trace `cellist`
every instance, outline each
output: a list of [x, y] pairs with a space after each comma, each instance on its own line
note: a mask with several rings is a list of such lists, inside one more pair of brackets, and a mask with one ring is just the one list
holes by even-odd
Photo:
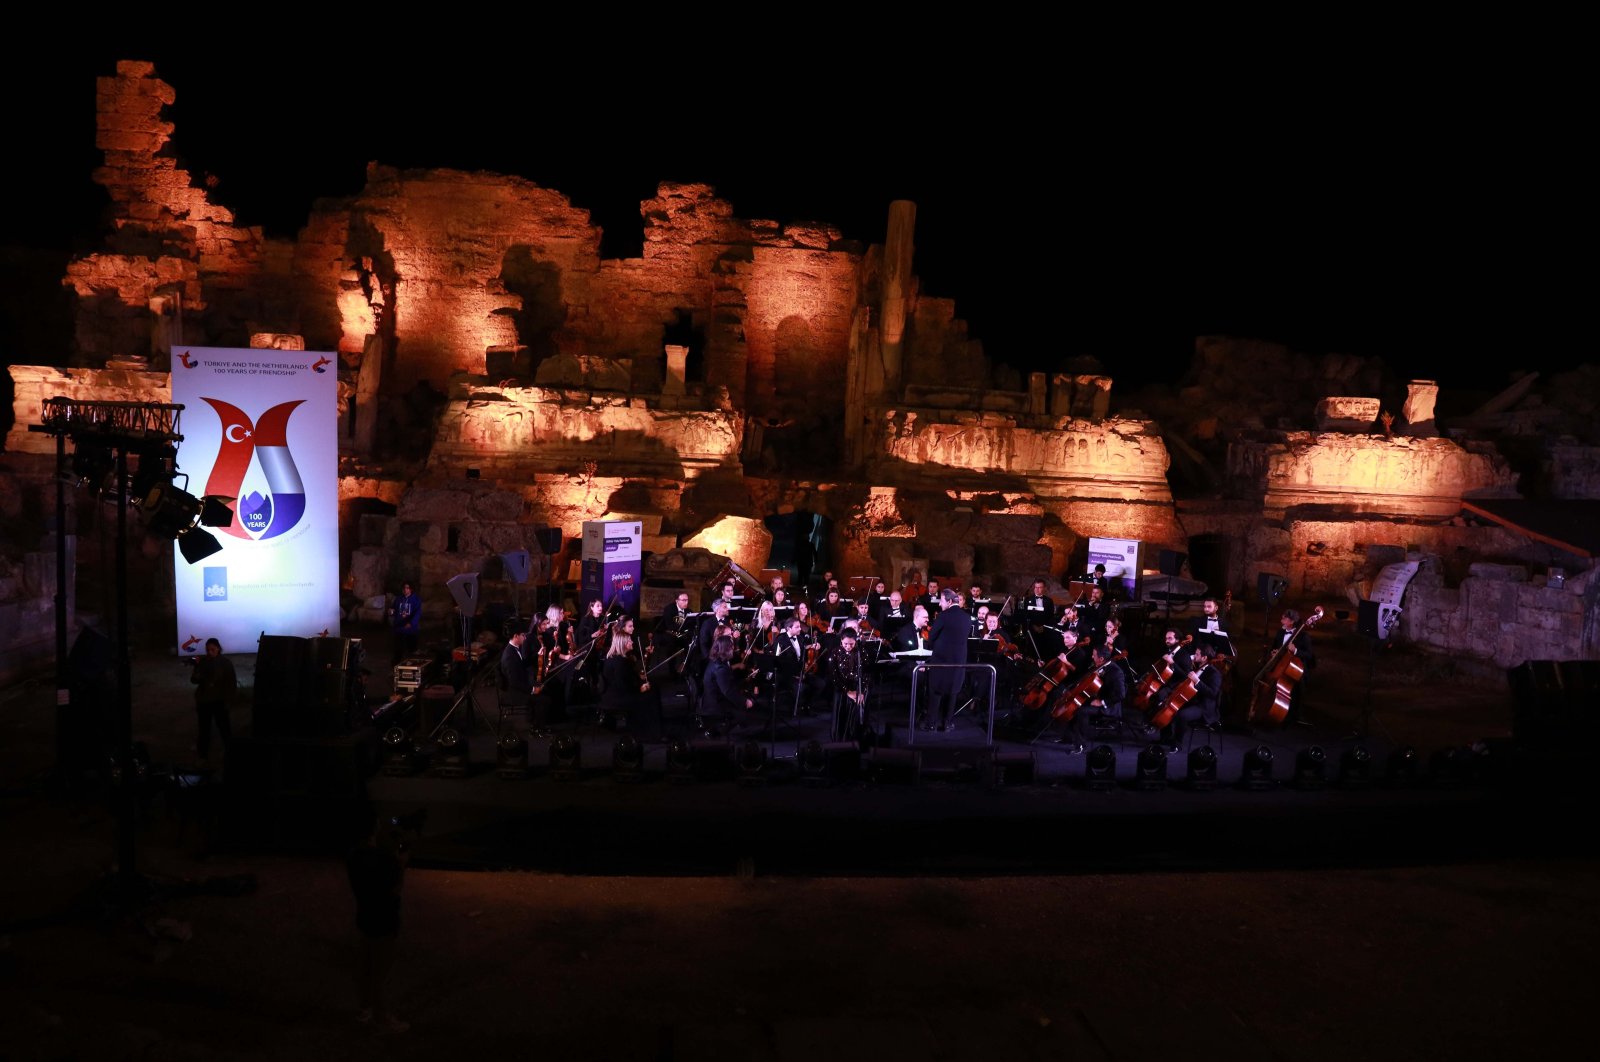
[[[1294, 653], [1308, 673], [1315, 668], [1316, 660], [1310, 633], [1310, 624], [1301, 627], [1302, 615], [1293, 608], [1284, 611], [1280, 621], [1280, 628], [1269, 645], [1268, 657], [1289, 645], [1288, 652]], [[1290, 697], [1290, 707], [1282, 725], [1312, 725], [1302, 717], [1303, 691], [1306, 685], [1304, 676], [1293, 686]], [[1297, 626], [1302, 628], [1296, 633]]]
[[[1184, 734], [1197, 723], [1210, 726], [1220, 722], [1220, 706], [1223, 681], [1221, 671], [1215, 664], [1216, 655], [1212, 647], [1198, 642], [1193, 648], [1190, 659], [1191, 674], [1184, 677], [1196, 686], [1196, 694], [1174, 716], [1162, 733], [1162, 742], [1170, 753], [1178, 753]], [[1173, 687], [1164, 691], [1164, 696], [1171, 696]]]
[[1102, 644], [1093, 649], [1091, 671], [1082, 681], [1088, 681], [1091, 676], [1098, 674], [1101, 684], [1099, 691], [1086, 705], [1086, 710], [1077, 712], [1056, 741], [1069, 747], [1063, 750], [1070, 754], [1081, 753], [1088, 737], [1089, 717], [1092, 713], [1121, 720], [1123, 703], [1127, 695], [1127, 683], [1121, 667], [1113, 663], [1115, 654]]

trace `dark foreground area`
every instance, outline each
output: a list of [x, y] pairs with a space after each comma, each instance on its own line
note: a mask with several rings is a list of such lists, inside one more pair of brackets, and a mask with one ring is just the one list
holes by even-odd
[[[437, 1057], [485, 1047], [569, 1059], [720, 1059], [1253, 1057], [1502, 1058], [1576, 1043], [1596, 981], [1587, 957], [1600, 938], [1600, 861], [1594, 857], [1584, 756], [1526, 758], [1510, 780], [1324, 790], [1086, 791], [1070, 762], [1024, 786], [999, 788], [931, 774], [915, 786], [881, 780], [815, 787], [780, 777], [762, 786], [667, 782], [656, 750], [646, 780], [629, 786], [592, 771], [576, 782], [501, 779], [485, 766], [463, 779], [371, 777], [360, 792], [387, 811], [429, 811], [407, 880], [391, 1000], [411, 1030], [382, 1037], [354, 1021], [357, 941], [349, 886], [333, 826], [309, 821], [317, 802], [278, 800], [268, 822], [211, 817], [175, 791], [152, 799], [140, 819], [137, 866], [149, 888], [135, 903], [109, 904], [95, 886], [114, 861], [115, 817], [100, 794], [51, 787], [52, 689], [35, 684], [3, 691], [4, 922], [0, 976], [10, 1018], [0, 1025], [0, 1054], [10, 1058], [210, 1058]], [[1307, 734], [1262, 736], [1268, 743], [1337, 747], [1372, 704], [1384, 749], [1415, 743], [1421, 755], [1484, 739], [1503, 752], [1511, 731], [1506, 689], [1419, 657], [1370, 657], [1336, 631], [1323, 644], [1322, 686]], [[138, 662], [135, 731], [158, 764], [182, 764], [193, 739], [193, 715], [179, 664], [158, 657]], [[1256, 739], [1233, 736], [1228, 757]]]

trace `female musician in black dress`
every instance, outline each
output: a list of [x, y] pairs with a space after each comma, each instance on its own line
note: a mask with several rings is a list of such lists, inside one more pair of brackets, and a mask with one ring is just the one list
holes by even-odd
[[635, 719], [642, 695], [650, 689], [641, 657], [635, 650], [633, 634], [620, 631], [613, 633], [603, 667], [603, 686], [600, 704], [600, 725], [609, 729], [616, 729], [618, 725]]
[[754, 701], [745, 695], [738, 673], [731, 667], [737, 653], [734, 638], [724, 635], [714, 640], [709, 652], [709, 663], [705, 672], [700, 712], [702, 729], [714, 726], [725, 730], [737, 710], [754, 708]]

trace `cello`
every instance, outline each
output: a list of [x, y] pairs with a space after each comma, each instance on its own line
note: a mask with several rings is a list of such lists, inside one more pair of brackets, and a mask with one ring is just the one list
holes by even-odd
[[1118, 664], [1127, 657], [1127, 650], [1122, 650], [1101, 665], [1089, 671], [1062, 699], [1052, 710], [1052, 717], [1069, 723], [1079, 710], [1098, 694], [1103, 685], [1102, 672], [1107, 668]]
[[[1157, 729], [1164, 729], [1189, 702], [1198, 694], [1201, 675], [1205, 667], [1195, 667], [1169, 694], [1165, 701], [1157, 707], [1147, 719], [1147, 725]], [[1207, 666], [1214, 666], [1221, 672], [1226, 670], [1233, 658], [1227, 655], [1218, 653], [1209, 658]]]
[[1130, 701], [1131, 706], [1135, 711], [1144, 712], [1149, 706], [1152, 699], [1165, 684], [1171, 680], [1175, 667], [1169, 657], [1193, 642], [1193, 635], [1187, 635], [1177, 646], [1173, 647], [1172, 654], [1162, 654], [1152, 665], [1149, 673], [1140, 680]]
[[1294, 643], [1300, 634], [1319, 621], [1323, 615], [1323, 608], [1319, 605], [1295, 628], [1290, 636], [1271, 656], [1256, 677], [1253, 687], [1251, 706], [1248, 721], [1253, 724], [1259, 721], [1276, 726], [1282, 725], [1290, 709], [1293, 690], [1306, 671], [1306, 665], [1298, 656]]

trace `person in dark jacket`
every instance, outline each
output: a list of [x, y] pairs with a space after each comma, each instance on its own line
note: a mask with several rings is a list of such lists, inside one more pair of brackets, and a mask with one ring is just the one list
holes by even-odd
[[205, 645], [206, 656], [193, 660], [192, 683], [196, 685], [195, 695], [198, 730], [196, 752], [202, 763], [209, 759], [210, 730], [214, 724], [223, 743], [224, 752], [232, 734], [227, 706], [237, 686], [236, 672], [231, 662], [222, 653], [219, 639], [207, 638]]

